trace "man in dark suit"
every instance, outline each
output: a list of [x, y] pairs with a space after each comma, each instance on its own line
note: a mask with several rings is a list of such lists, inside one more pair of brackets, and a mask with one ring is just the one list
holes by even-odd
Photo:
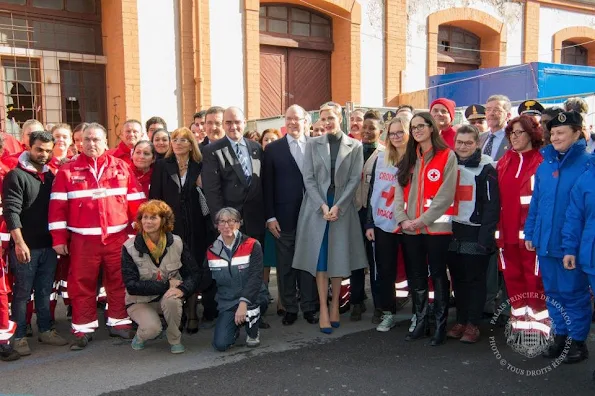
[[263, 151], [258, 143], [243, 138], [245, 126], [245, 118], [243, 113], [238, 107], [230, 107], [224, 111], [223, 120], [226, 137], [205, 146], [203, 153], [203, 167], [202, 178], [204, 192], [213, 222], [218, 211], [225, 207], [233, 207], [241, 213], [243, 220], [241, 232], [262, 242], [264, 238], [265, 223], [261, 177], [261, 163]]
[[[480, 146], [483, 154], [490, 156], [494, 162], [498, 161], [510, 147], [509, 142], [505, 134], [505, 129], [509, 119], [511, 118], [511, 103], [509, 98], [504, 95], [492, 95], [487, 100], [485, 107], [485, 111], [488, 127], [488, 131], [480, 135]], [[498, 306], [497, 301], [499, 292], [502, 296], [502, 301], [506, 301], [505, 292], [504, 279], [497, 267], [497, 255], [493, 254], [490, 259], [487, 271], [486, 286], [486, 301], [484, 309], [485, 316], [490, 317], [495, 313]], [[506, 316], [508, 312], [503, 312]]]
[[485, 107], [485, 111], [488, 127], [488, 131], [480, 135], [480, 144], [482, 153], [488, 155], [495, 161], [499, 160], [509, 148], [509, 142], [505, 135], [505, 128], [509, 119], [511, 118], [511, 103], [509, 98], [504, 95], [493, 95], [488, 98]]
[[285, 121], [287, 136], [271, 143], [266, 147], [263, 170], [263, 179], [265, 206], [265, 212], [268, 228], [275, 238], [277, 261], [277, 274], [279, 281], [279, 295], [286, 313], [282, 321], [283, 325], [292, 325], [298, 317], [297, 285], [299, 280], [301, 298], [300, 303], [304, 318], [311, 324], [318, 323], [315, 317], [316, 303], [318, 299], [315, 278], [308, 272], [292, 268], [294, 254], [297, 223], [304, 192], [304, 187], [302, 174], [303, 156], [306, 143], [305, 130], [305, 110], [298, 105], [292, 105], [286, 110]]

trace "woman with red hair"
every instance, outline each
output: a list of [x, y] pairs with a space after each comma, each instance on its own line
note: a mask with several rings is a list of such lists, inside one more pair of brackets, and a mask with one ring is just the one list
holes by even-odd
[[[500, 263], [511, 304], [511, 334], [513, 338], [524, 330], [536, 329], [548, 336], [550, 328], [544, 323], [548, 316], [545, 301], [540, 299], [543, 294], [543, 287], [535, 252], [526, 249], [525, 244], [524, 226], [528, 213], [534, 186], [535, 174], [543, 159], [539, 151], [543, 140], [542, 127], [531, 117], [524, 114], [511, 120], [505, 130], [506, 136], [512, 146], [498, 162], [497, 169], [500, 188], [501, 216], [496, 237], [500, 253]], [[532, 292], [534, 298], [527, 297]]]
[[134, 225], [139, 234], [128, 239], [122, 249], [122, 274], [126, 290], [125, 301], [128, 314], [138, 325], [138, 330], [132, 342], [132, 348], [136, 350], [144, 349], [146, 341], [157, 338], [163, 330], [159, 315], [161, 311], [167, 324], [166, 335], [172, 354], [183, 353], [185, 349], [181, 342], [181, 333], [179, 328], [181, 321], [183, 301], [195, 293], [202, 278], [202, 271], [187, 246], [179, 236], [172, 234], [174, 227], [174, 212], [165, 202], [158, 200], [150, 200], [139, 207]]

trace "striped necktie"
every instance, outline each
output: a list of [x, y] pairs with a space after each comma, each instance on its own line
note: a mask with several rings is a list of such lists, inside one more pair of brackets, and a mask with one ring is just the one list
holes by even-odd
[[236, 154], [237, 158], [241, 165], [244, 174], [248, 183], [249, 184], [250, 184], [251, 178], [251, 174], [248, 165], [246, 156], [243, 154], [239, 143], [236, 143]]

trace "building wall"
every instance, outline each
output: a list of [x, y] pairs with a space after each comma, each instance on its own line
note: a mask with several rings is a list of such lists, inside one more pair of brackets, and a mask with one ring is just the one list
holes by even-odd
[[565, 10], [540, 6], [540, 25], [539, 34], [540, 38], [539, 45], [539, 62], [554, 62], [553, 45], [553, 37], [555, 33], [565, 28], [579, 26], [586, 26], [591, 28], [595, 28], [595, 15], [574, 11]]
[[179, 58], [179, 48], [177, 36], [179, 22], [177, 0], [161, 0], [157, 2], [153, 0], [138, 0], [138, 24], [140, 75], [140, 89], [142, 105], [140, 117], [143, 123], [149, 118], [157, 115], [165, 119], [171, 130], [183, 124], [180, 119], [181, 100], [179, 78], [180, 69]]
[[439, 11], [447, 10], [453, 8], [467, 8], [480, 11], [504, 23], [508, 29], [505, 39], [507, 43], [505, 64], [517, 64], [521, 62], [522, 30], [522, 5], [517, 3], [504, 3], [492, 0], [475, 1], [471, 4], [464, 0], [453, 0], [437, 2], [430, 2], [422, 0], [412, 0], [407, 3], [409, 16], [406, 41], [407, 45], [407, 64], [403, 88], [404, 92], [421, 90], [426, 88], [428, 73], [427, 63], [428, 59], [428, 49], [427, 45], [428, 33], [428, 16]]
[[365, 106], [384, 106], [385, 91], [384, 87], [385, 73], [384, 67], [385, 61], [384, 43], [385, 39], [384, 13], [383, 0], [370, 0], [362, 3], [361, 34], [361, 104]]
[[211, 69], [211, 104], [225, 107], [232, 106], [237, 106], [244, 109], [245, 99], [244, 40], [243, 0], [211, 0], [209, 4]]

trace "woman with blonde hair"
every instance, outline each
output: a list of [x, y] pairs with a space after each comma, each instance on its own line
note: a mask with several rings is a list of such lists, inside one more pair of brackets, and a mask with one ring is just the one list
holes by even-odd
[[[293, 268], [310, 272], [316, 279], [318, 289], [320, 306], [320, 331], [329, 335], [333, 329], [340, 327], [339, 299], [342, 278], [350, 277], [352, 270], [364, 268], [367, 264], [359, 219], [355, 205], [354, 197], [360, 182], [360, 178], [363, 167], [363, 150], [360, 142], [348, 136], [341, 130], [342, 110], [340, 105], [330, 102], [320, 108], [320, 118], [328, 134], [315, 138], [309, 139], [306, 144], [303, 165], [303, 178], [306, 192], [301, 206], [296, 235], [296, 249], [293, 261]], [[330, 310], [327, 305], [329, 277], [332, 285], [332, 298]]]
[[370, 271], [375, 275], [379, 299], [378, 304], [381, 311], [381, 321], [378, 325], [377, 330], [383, 332], [388, 331], [397, 324], [396, 313], [395, 282], [397, 275], [397, 260], [400, 248], [402, 236], [401, 230], [395, 220], [393, 203], [399, 162], [403, 159], [409, 138], [409, 117], [402, 115], [393, 118], [387, 127], [384, 152], [379, 153], [373, 168], [368, 198], [368, 212], [366, 228], [366, 236], [368, 240], [373, 241], [375, 246], [374, 253], [376, 271]]
[[[175, 130], [171, 135], [171, 145], [163, 160], [157, 161], [154, 166], [149, 193], [149, 198], [162, 200], [170, 206], [175, 217], [173, 233], [180, 236], [197, 262], [202, 262], [205, 256], [205, 252], [211, 241], [208, 226], [210, 222], [201, 202], [201, 194], [199, 190], [201, 186], [202, 156], [194, 135], [188, 128], [183, 127]], [[198, 332], [198, 318], [196, 312], [196, 297], [188, 299], [188, 310], [187, 315], [188, 321], [187, 332], [192, 333]]]
[[146, 341], [157, 338], [162, 330], [159, 313], [163, 313], [167, 325], [166, 335], [173, 354], [183, 353], [185, 349], [181, 342], [181, 333], [179, 328], [182, 314], [183, 298], [190, 296], [195, 292], [202, 277], [202, 272], [187, 246], [179, 236], [172, 234], [174, 227], [174, 215], [170, 207], [163, 201], [152, 200], [142, 204], [137, 212], [135, 226], [138, 233], [125, 242], [122, 249], [122, 271], [123, 281], [126, 289], [125, 300], [128, 314], [139, 326], [131, 345], [134, 350], [143, 350]]

